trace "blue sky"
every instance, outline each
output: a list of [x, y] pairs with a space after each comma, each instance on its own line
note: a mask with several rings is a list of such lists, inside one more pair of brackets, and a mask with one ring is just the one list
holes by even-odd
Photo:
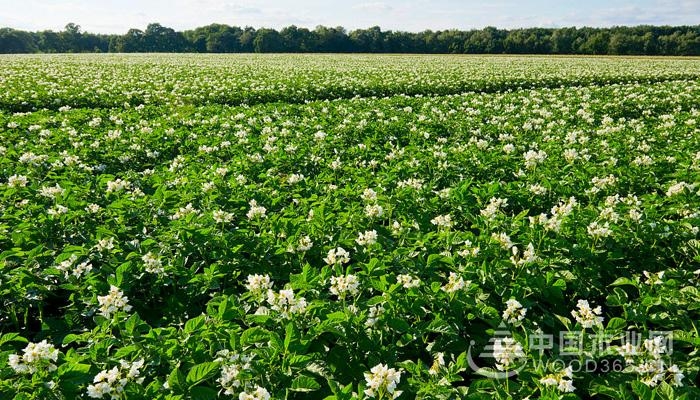
[[643, 24], [666, 25], [700, 25], [700, 0], [503, 0], [480, 1], [466, 0], [367, 0], [361, 1], [299, 0], [53, 0], [0, 0], [0, 27], [7, 26], [20, 29], [35, 30], [51, 29], [60, 31], [69, 21], [81, 25], [84, 31], [104, 33], [124, 33], [131, 27], [142, 29], [150, 22], [158, 22], [166, 26], [182, 30], [217, 22], [231, 25], [279, 28], [290, 25], [312, 28], [318, 25], [343, 26], [350, 30], [378, 25], [385, 30], [421, 31], [427, 29], [468, 29], [495, 26], [501, 28], [536, 27], [636, 25]]

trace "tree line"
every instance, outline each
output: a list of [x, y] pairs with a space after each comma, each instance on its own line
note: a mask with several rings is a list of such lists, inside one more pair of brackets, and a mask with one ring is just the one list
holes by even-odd
[[273, 53], [278, 52], [301, 53], [308, 52], [369, 53], [538, 54], [625, 55], [653, 55], [700, 56], [700, 26], [648, 26], [597, 28], [582, 27], [551, 28], [499, 29], [494, 27], [465, 31], [460, 30], [426, 31], [416, 33], [400, 31], [383, 31], [378, 27], [348, 31], [341, 27], [319, 26], [312, 30], [291, 25], [278, 31], [274, 29], [230, 26], [222, 24], [213, 24], [184, 31], [177, 31], [157, 23], [150, 23], [145, 30], [131, 29], [125, 34], [95, 34], [82, 31], [79, 25], [70, 22], [60, 33], [49, 30], [34, 32], [5, 28], [0, 29], [0, 53], [72, 53], [95, 52], [180, 52], [215, 53]]

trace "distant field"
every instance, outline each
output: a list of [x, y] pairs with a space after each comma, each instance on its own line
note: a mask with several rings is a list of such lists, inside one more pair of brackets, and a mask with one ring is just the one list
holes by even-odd
[[677, 80], [696, 80], [700, 75], [700, 58], [610, 57], [552, 57], [417, 55], [200, 55], [185, 54], [92, 55], [50, 55], [0, 56], [0, 81], [7, 90], [0, 94], [0, 104], [4, 109], [25, 111], [35, 107], [55, 108], [65, 105], [76, 107], [121, 107], [125, 104], [190, 105], [221, 104], [235, 105], [268, 102], [288, 102], [297, 103], [313, 100], [375, 96], [382, 97], [398, 95], [446, 95], [474, 91], [492, 92], [513, 89]]
[[700, 61], [690, 58], [353, 55], [116, 55], [0, 55], [0, 398], [31, 399], [268, 399], [433, 398], [506, 399], [697, 399], [700, 352]]

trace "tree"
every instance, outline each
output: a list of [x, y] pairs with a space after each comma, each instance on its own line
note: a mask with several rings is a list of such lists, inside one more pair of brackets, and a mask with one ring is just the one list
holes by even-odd
[[125, 35], [118, 37], [115, 41], [114, 48], [116, 52], [138, 52], [145, 51], [144, 40], [144, 35], [143, 31], [136, 29], [130, 29]]
[[312, 51], [317, 45], [315, 38], [311, 31], [305, 28], [299, 28], [294, 25], [284, 28], [279, 32], [286, 52], [308, 52]]
[[254, 44], [253, 43], [255, 39], [256, 35], [256, 30], [251, 27], [245, 27], [244, 31], [240, 34], [239, 41], [240, 47], [242, 52], [253, 52], [254, 48]]
[[503, 38], [504, 40], [504, 33], [494, 27], [487, 27], [482, 30], [476, 31], [469, 37], [465, 43], [465, 52], [472, 53], [486, 53], [493, 54], [502, 53], [504, 50]]
[[336, 28], [321, 26], [317, 26], [313, 33], [316, 35], [318, 45], [315, 51], [324, 52], [344, 52], [349, 51], [352, 49], [350, 40], [344, 28], [340, 27], [334, 27]]
[[354, 50], [354, 51], [368, 53], [378, 53], [384, 51], [384, 34], [378, 26], [376, 26], [363, 30], [359, 29], [351, 32], [348, 38]]
[[571, 54], [574, 50], [574, 44], [578, 35], [576, 28], [565, 28], [555, 29], [550, 36], [552, 52], [556, 54]]
[[276, 30], [272, 29], [263, 28], [258, 30], [255, 38], [253, 41], [254, 51], [257, 53], [282, 52], [284, 49], [283, 41], [281, 36]]
[[32, 39], [32, 37], [29, 33], [9, 28], [2, 28], [0, 31], [0, 49], [4, 53], [31, 53], [37, 51], [36, 45]]
[[81, 52], [81, 27], [74, 23], [69, 23], [64, 27], [64, 31], [60, 33], [61, 38], [65, 46], [65, 51], [72, 52]]
[[158, 23], [152, 23], [147, 26], [146, 30], [143, 34], [143, 51], [154, 52], [178, 52], [183, 51], [187, 48], [187, 44], [182, 33], [181, 32], [177, 32], [171, 28], [165, 27]]
[[383, 31], [378, 26], [355, 30], [348, 34], [343, 27], [318, 26], [312, 31], [292, 25], [279, 30], [244, 28], [222, 24], [213, 24], [181, 32], [152, 22], [145, 30], [131, 29], [123, 35], [102, 35], [83, 32], [78, 24], [68, 23], [62, 31], [28, 32], [6, 28], [0, 30], [0, 52], [47, 52], [201, 52], [220, 53], [243, 52], [309, 52], [430, 53], [489, 53], [590, 54], [700, 55], [700, 26], [648, 26], [600, 28], [568, 28], [550, 29], [536, 28], [501, 30], [492, 27], [468, 31], [452, 30], [434, 31], [428, 30], [418, 33], [395, 31]]
[[60, 53], [66, 51], [66, 47], [61, 36], [56, 32], [48, 30], [47, 31], [39, 32], [37, 35], [37, 45], [40, 51], [47, 53]]
[[608, 32], [596, 31], [587, 39], [585, 43], [582, 44], [581, 49], [584, 54], [588, 54], [599, 55], [608, 53], [609, 38], [610, 36]]

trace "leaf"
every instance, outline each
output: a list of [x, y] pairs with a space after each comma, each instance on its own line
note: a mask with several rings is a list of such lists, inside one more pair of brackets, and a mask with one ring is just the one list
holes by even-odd
[[390, 318], [387, 322], [387, 324], [390, 328], [396, 332], [402, 333], [407, 331], [410, 330], [410, 326], [405, 320], [397, 318]]
[[292, 322], [291, 322], [286, 325], [285, 332], [284, 347], [285, 351], [289, 350], [291, 344], [295, 344], [299, 341], [300, 337], [299, 331], [296, 328]]
[[438, 254], [430, 254], [427, 259], [426, 265], [431, 268], [434, 264], [442, 262], [444, 258], [442, 255]]
[[235, 304], [234, 304], [226, 297], [219, 303], [218, 310], [218, 317], [224, 321], [231, 320], [240, 315], [240, 313]]
[[67, 378], [84, 376], [88, 375], [90, 370], [91, 366], [87, 364], [73, 363], [66, 363], [61, 365], [57, 370], [58, 375], [63, 378]]
[[347, 316], [345, 312], [339, 311], [331, 313], [330, 313], [326, 315], [326, 320], [325, 318], [324, 322], [335, 323], [343, 322], [347, 320]]
[[73, 363], [65, 363], [58, 367], [57, 374], [59, 377], [59, 389], [66, 398], [78, 398], [78, 391], [88, 383], [93, 380], [93, 374], [90, 373], [91, 366], [87, 364]]
[[613, 293], [609, 294], [606, 298], [606, 303], [611, 306], [625, 306], [628, 302], [628, 298], [627, 294], [622, 288], [617, 287], [613, 289]]
[[123, 359], [130, 354], [138, 350], [138, 347], [135, 345], [131, 345], [124, 347], [117, 350], [113, 357], [116, 359]]
[[132, 275], [129, 271], [131, 267], [131, 263], [132, 262], [128, 261], [123, 263], [118, 267], [117, 268], [115, 272], [116, 277], [115, 286], [122, 287], [122, 283], [124, 282], [124, 277]]
[[643, 383], [639, 381], [635, 381], [631, 383], [634, 393], [638, 395], [641, 400], [652, 400], [654, 394], [652, 390], [648, 386]]
[[617, 279], [611, 284], [608, 286], [623, 286], [628, 285], [636, 287], [638, 287], [638, 284], [634, 281], [626, 277], [621, 277]]
[[169, 374], [167, 382], [171, 389], [179, 391], [184, 391], [185, 387], [185, 375], [181, 372], [179, 367], [177, 367]]
[[248, 329], [242, 333], [240, 341], [243, 346], [261, 342], [265, 342], [270, 340], [270, 332], [263, 328], [259, 327], [253, 327]]
[[673, 387], [666, 382], [663, 382], [658, 386], [657, 390], [658, 394], [660, 394], [663, 400], [675, 400], [676, 398]]
[[290, 390], [298, 392], [309, 392], [317, 390], [321, 387], [319, 383], [314, 379], [308, 376], [300, 375], [292, 381]]
[[216, 362], [207, 362], [198, 364], [191, 368], [186, 377], [186, 381], [189, 386], [192, 387], [202, 382], [215, 376], [219, 369], [219, 364]]
[[565, 326], [567, 330], [569, 330], [571, 325], [571, 321], [569, 318], [554, 314], [557, 319]]
[[23, 337], [17, 333], [8, 333], [1, 336], [0, 337], [0, 346], [1, 346], [6, 343], [15, 342], [28, 343], [28, 340]]
[[192, 400], [211, 400], [217, 398], [217, 391], [209, 387], [203, 386], [197, 386], [192, 388], [191, 388], [190, 392]]
[[205, 316], [201, 315], [201, 316], [196, 317], [189, 320], [185, 323], [184, 330], [187, 333], [191, 333], [195, 332], [201, 328], [205, 325], [206, 320]]
[[139, 326], [142, 321], [139, 316], [138, 313], [135, 313], [125, 321], [125, 327], [127, 332], [132, 336], [135, 330], [138, 326]]
[[439, 333], [449, 335], [455, 335], [460, 332], [452, 325], [446, 321], [439, 317], [436, 317], [427, 327], [426, 329], [431, 332]]
[[623, 319], [623, 318], [615, 317], [611, 319], [610, 319], [607, 325], [606, 330], [614, 330], [623, 329], [627, 324], [626, 320]]
[[62, 343], [63, 346], [67, 346], [69, 344], [76, 342], [78, 343], [85, 342], [84, 337], [82, 334], [68, 334], [63, 338]]

